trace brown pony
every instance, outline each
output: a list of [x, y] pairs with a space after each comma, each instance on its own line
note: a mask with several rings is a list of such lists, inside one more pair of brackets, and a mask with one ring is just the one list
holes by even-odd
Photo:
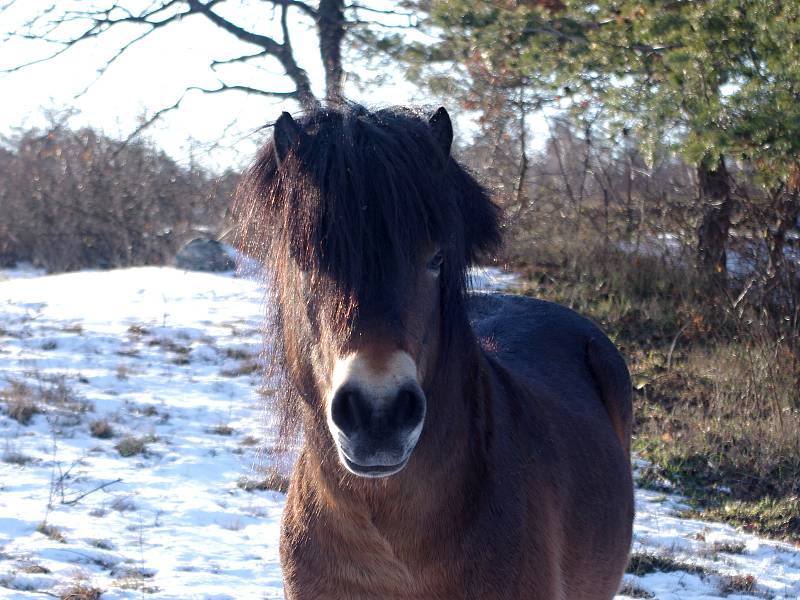
[[372, 111], [359, 106], [316, 109], [296, 121], [284, 112], [275, 125], [273, 140], [262, 150], [245, 178], [239, 203], [244, 239], [269, 265], [277, 334], [275, 345], [285, 382], [278, 401], [284, 437], [301, 428], [303, 439], [291, 481], [282, 525], [281, 554], [286, 595], [289, 600], [458, 599], [602, 600], [614, 597], [626, 564], [631, 537], [633, 506], [629, 453], [631, 419], [630, 382], [624, 362], [607, 337], [589, 321], [558, 305], [521, 297], [467, 294], [465, 281], [469, 262], [499, 244], [498, 210], [475, 179], [450, 157], [452, 126], [442, 107], [429, 119], [402, 107]]

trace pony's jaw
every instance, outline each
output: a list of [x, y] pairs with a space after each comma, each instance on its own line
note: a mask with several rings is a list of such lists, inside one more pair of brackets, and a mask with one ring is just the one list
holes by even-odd
[[346, 470], [357, 476], [373, 478], [390, 476], [402, 470], [406, 465], [423, 429], [426, 409], [425, 397], [420, 387], [416, 364], [407, 352], [397, 350], [382, 359], [364, 349], [336, 360], [326, 401], [327, 424], [336, 447], [340, 462]]

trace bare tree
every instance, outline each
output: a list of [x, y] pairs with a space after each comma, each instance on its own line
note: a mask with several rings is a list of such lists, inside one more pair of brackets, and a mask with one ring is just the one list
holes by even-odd
[[[110, 31], [117, 33], [125, 28], [136, 30], [135, 35], [120, 43], [98, 70], [98, 78], [133, 47], [141, 43], [156, 31], [180, 27], [188, 19], [204, 19], [251, 48], [239, 54], [213, 60], [209, 66], [217, 80], [217, 85], [211, 87], [195, 85], [186, 87], [173, 103], [160, 107], [141, 123], [131, 137], [135, 136], [169, 111], [178, 109], [188, 93], [216, 94], [235, 91], [264, 97], [297, 101], [302, 108], [315, 107], [321, 100], [336, 101], [342, 98], [345, 79], [343, 52], [346, 37], [357, 30], [414, 27], [413, 14], [398, 10], [387, 10], [340, 0], [240, 0], [165, 0], [146, 2], [134, 0], [115, 0], [99, 1], [74, 0], [57, 3], [32, 15], [15, 30], [3, 32], [5, 41], [16, 39], [47, 42], [54, 48], [45, 56], [12, 65], [0, 72], [14, 72], [55, 58], [90, 40], [107, 37]], [[292, 36], [293, 25], [305, 23], [315, 29], [325, 78], [325, 99], [315, 97], [309, 73], [298, 63]], [[245, 84], [232, 80], [225, 67], [243, 65], [279, 67], [285, 85], [272, 87]], [[254, 25], [244, 25], [244, 15], [263, 14], [264, 18]], [[18, 0], [8, 0], [0, 6], [0, 15], [16, 4]], [[352, 35], [354, 44], [364, 37]]]

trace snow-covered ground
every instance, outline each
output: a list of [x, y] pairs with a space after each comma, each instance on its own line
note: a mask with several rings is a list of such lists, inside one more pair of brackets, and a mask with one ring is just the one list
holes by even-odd
[[[65, 597], [69, 587], [102, 589], [102, 598], [205, 598], [258, 599], [283, 597], [277, 547], [283, 495], [275, 491], [245, 491], [242, 481], [258, 481], [277, 459], [271, 449], [272, 434], [261, 397], [271, 391], [259, 375], [264, 291], [256, 281], [231, 276], [185, 272], [170, 268], [137, 268], [105, 272], [85, 272], [53, 276], [0, 276], [0, 389], [7, 399], [0, 406], [0, 598]], [[625, 577], [630, 597], [697, 599], [725, 597], [725, 576], [739, 576], [740, 583], [754, 576], [757, 593], [731, 594], [727, 598], [800, 598], [800, 555], [788, 545], [765, 541], [722, 525], [683, 520], [674, 516], [680, 500], [641, 489], [638, 493], [634, 552], [657, 552], [683, 563], [703, 566], [707, 575], [682, 571]], [[486, 270], [475, 279], [478, 286], [497, 289], [509, 280]], [[25, 401], [37, 408], [25, 425]]]

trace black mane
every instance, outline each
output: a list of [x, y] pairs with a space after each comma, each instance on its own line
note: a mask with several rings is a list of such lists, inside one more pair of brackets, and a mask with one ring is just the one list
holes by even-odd
[[277, 258], [275, 244], [288, 244], [292, 257], [303, 269], [322, 274], [334, 282], [339, 291], [364, 302], [369, 294], [381, 293], [387, 285], [403, 283], [421, 248], [432, 242], [439, 244], [445, 255], [446, 285], [462, 289], [467, 264], [478, 254], [499, 244], [498, 212], [484, 188], [450, 157], [445, 157], [433, 137], [426, 118], [408, 108], [386, 108], [372, 112], [355, 104], [337, 108], [319, 108], [296, 120], [305, 134], [298, 148], [278, 167], [273, 143], [265, 145], [246, 176], [243, 189], [251, 207], [248, 230], [262, 250], [267, 250], [267, 263]]
[[354, 314], [371, 307], [384, 316], [406, 297], [402, 293], [418, 263], [420, 251], [435, 244], [441, 247], [444, 259], [440, 280], [442, 296], [442, 338], [445, 348], [457, 331], [469, 332], [465, 307], [466, 269], [480, 253], [491, 250], [500, 243], [499, 211], [484, 188], [450, 156], [445, 156], [431, 129], [426, 115], [412, 109], [396, 107], [371, 111], [359, 105], [319, 108], [295, 119], [302, 133], [298, 144], [278, 163], [274, 141], [265, 145], [246, 174], [239, 190], [237, 209], [242, 244], [246, 252], [262, 260], [268, 266], [276, 297], [277, 355], [285, 357], [286, 328], [294, 324], [288, 299], [280, 301], [281, 287], [288, 290], [290, 280], [302, 269], [313, 286], [313, 302], [329, 304], [326, 314], [341, 321], [342, 332], [351, 325]]

